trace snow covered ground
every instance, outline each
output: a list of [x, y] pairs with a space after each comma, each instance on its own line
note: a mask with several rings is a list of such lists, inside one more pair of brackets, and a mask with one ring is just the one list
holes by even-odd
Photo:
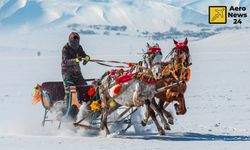
[[[0, 104], [0, 143], [1, 149], [42, 149], [46, 148], [53, 149], [68, 149], [72, 147], [76, 148], [99, 149], [116, 149], [122, 147], [128, 149], [163, 149], [167, 148], [176, 149], [246, 149], [250, 144], [250, 110], [249, 77], [250, 73], [248, 64], [250, 61], [249, 40], [249, 29], [244, 31], [228, 32], [199, 41], [190, 41], [189, 44], [193, 60], [191, 81], [188, 85], [188, 89], [186, 95], [187, 114], [183, 116], [175, 116], [175, 124], [166, 136], [158, 136], [154, 125], [150, 125], [143, 134], [134, 134], [132, 131], [126, 135], [113, 135], [106, 137], [102, 135], [92, 135], [85, 132], [75, 130], [65, 125], [61, 130], [57, 130], [55, 126], [49, 124], [44, 128], [41, 127], [41, 122], [43, 111], [41, 104], [33, 106], [31, 102], [32, 89], [36, 84], [45, 81], [61, 81], [60, 68], [60, 49], [53, 51], [42, 51], [42, 55], [39, 58], [34, 50], [7, 49], [1, 48], [0, 63], [1, 73]], [[107, 60], [116, 60], [135, 61], [141, 59], [137, 53], [145, 46], [146, 40], [125, 37], [115, 38], [105, 38], [94, 36], [83, 36], [82, 38], [86, 46], [86, 51], [92, 54], [92, 58], [99, 58]], [[103, 71], [109, 69], [89, 62], [88, 66], [82, 67], [83, 74], [86, 78], [93, 77], [99, 77]], [[165, 55], [170, 50], [173, 45], [172, 41], [159, 41]], [[172, 106], [168, 109], [174, 114]], [[104, 42], [99, 42], [95, 42], [101, 40]], [[92, 53], [92, 49], [96, 54]], [[104, 53], [108, 55], [101, 55]]]

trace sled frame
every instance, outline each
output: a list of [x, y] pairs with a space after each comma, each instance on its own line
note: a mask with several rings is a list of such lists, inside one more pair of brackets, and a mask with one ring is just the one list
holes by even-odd
[[[116, 117], [114, 121], [108, 121], [108, 124], [117, 124], [128, 125], [119, 133], [124, 134], [133, 124], [133, 122], [131, 120], [132, 114], [134, 114], [138, 109], [139, 108], [129, 107], [127, 108], [126, 108]], [[90, 123], [90, 125], [83, 124], [82, 122], [91, 115], [89, 114], [85, 116], [82, 119], [77, 122], [73, 123], [73, 124], [76, 128], [80, 128], [90, 130], [101, 131], [100, 126], [101, 123], [100, 116], [95, 120], [97, 122], [93, 123]], [[119, 108], [122, 109], [124, 108]], [[97, 128], [96, 126], [97, 124]], [[117, 128], [116, 130], [118, 130]]]

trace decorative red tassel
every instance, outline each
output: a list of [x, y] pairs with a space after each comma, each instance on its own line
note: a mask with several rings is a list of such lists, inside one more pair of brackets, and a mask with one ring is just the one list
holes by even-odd
[[91, 87], [88, 91], [88, 95], [90, 96], [93, 96], [96, 91], [96, 88], [94, 86], [92, 89]]
[[122, 88], [122, 84], [118, 84], [114, 89], [114, 94], [117, 95], [118, 95], [121, 88]]
[[150, 47], [149, 50], [151, 53], [155, 54], [160, 51], [161, 51], [161, 48], [157, 47]]
[[124, 71], [124, 69], [120, 68], [119, 71], [119, 73], [123, 73]]
[[130, 67], [130, 68], [134, 66], [134, 64], [130, 62], [128, 63], [128, 67]]

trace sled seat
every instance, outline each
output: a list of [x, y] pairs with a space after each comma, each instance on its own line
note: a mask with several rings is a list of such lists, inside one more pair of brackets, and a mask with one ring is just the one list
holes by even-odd
[[54, 103], [56, 103], [58, 101], [63, 101], [64, 99], [65, 94], [63, 82], [44, 82], [44, 84], [43, 82], [41, 86], [42, 94], [42, 103], [44, 107], [44, 108], [49, 110], [52, 106], [53, 108]]

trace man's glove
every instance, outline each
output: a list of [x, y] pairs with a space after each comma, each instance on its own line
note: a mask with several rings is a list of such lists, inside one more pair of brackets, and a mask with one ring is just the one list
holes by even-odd
[[84, 61], [89, 61], [90, 60], [90, 56], [86, 55], [84, 58]]
[[76, 63], [78, 63], [82, 61], [83, 59], [81, 56], [75, 59]]
[[83, 60], [83, 65], [86, 65], [90, 59], [90, 56], [86, 55], [83, 59], [84, 61]]

